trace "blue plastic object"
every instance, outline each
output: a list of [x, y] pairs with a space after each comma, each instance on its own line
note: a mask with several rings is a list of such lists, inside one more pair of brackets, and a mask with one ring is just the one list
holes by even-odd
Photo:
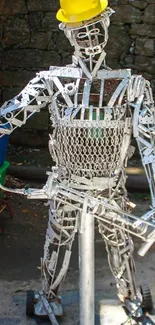
[[[4, 162], [6, 157], [8, 143], [9, 139], [9, 135], [4, 135], [4, 136], [0, 138], [0, 166], [3, 165]], [[6, 124], [5, 127], [8, 128], [9, 128], [9, 124]], [[1, 124], [0, 127], [1, 129]]]

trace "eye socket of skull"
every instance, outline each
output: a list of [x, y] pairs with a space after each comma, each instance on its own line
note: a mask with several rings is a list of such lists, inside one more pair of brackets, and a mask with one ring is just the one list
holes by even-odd
[[96, 24], [89, 25], [85, 27], [79, 29], [78, 32], [76, 30], [75, 39], [76, 41], [79, 46], [84, 48], [87, 47], [93, 47], [98, 45], [103, 42], [104, 42], [104, 34], [105, 34], [100, 23]]

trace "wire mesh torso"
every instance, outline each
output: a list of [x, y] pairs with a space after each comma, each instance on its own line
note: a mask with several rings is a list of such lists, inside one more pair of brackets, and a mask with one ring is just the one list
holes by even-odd
[[[114, 176], [116, 170], [120, 168], [124, 135], [126, 131], [125, 127], [127, 119], [131, 121], [131, 115], [127, 106], [125, 90], [127, 89], [126, 84], [122, 87], [123, 80], [114, 79], [110, 80], [106, 83], [105, 80], [99, 80], [95, 79], [91, 81], [85, 78], [67, 82], [66, 80], [60, 79], [62, 88], [60, 90], [60, 84], [55, 84], [59, 88], [55, 93], [51, 111], [52, 117], [54, 121], [53, 142], [52, 158], [56, 161], [56, 165], [65, 167], [69, 175], [75, 175], [91, 179], [95, 177], [110, 177]], [[63, 91], [68, 96], [64, 96]], [[131, 128], [130, 122], [128, 127]]]

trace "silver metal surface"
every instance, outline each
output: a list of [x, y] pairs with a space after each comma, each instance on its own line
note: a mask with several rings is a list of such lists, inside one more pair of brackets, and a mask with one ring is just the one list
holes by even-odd
[[44, 307], [50, 320], [52, 325], [59, 325], [56, 319], [52, 309], [47, 299], [44, 295], [45, 294], [40, 294], [40, 297]]
[[[95, 296], [94, 277], [95, 279], [94, 264], [95, 259], [94, 254], [95, 254], [94, 249], [94, 216], [86, 211], [81, 220], [81, 222], [83, 221], [82, 227], [80, 227], [79, 236], [79, 260], [80, 282], [79, 286], [80, 294], [80, 325], [86, 325], [84, 324], [94, 325], [95, 320], [94, 317]], [[86, 208], [87, 211], [87, 205]]]

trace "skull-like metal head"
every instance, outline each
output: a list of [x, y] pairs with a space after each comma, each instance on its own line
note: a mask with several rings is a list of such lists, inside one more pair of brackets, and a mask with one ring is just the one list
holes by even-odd
[[72, 46], [74, 46], [75, 50], [75, 51], [79, 56], [83, 58], [94, 57], [102, 52], [103, 52], [105, 46], [106, 46], [108, 39], [108, 28], [110, 24], [110, 18], [109, 18], [113, 13], [114, 12], [111, 8], [107, 8], [104, 12], [97, 16], [89, 20], [77, 23], [61, 23], [60, 25], [60, 29], [63, 30], [66, 36], [69, 40]]

